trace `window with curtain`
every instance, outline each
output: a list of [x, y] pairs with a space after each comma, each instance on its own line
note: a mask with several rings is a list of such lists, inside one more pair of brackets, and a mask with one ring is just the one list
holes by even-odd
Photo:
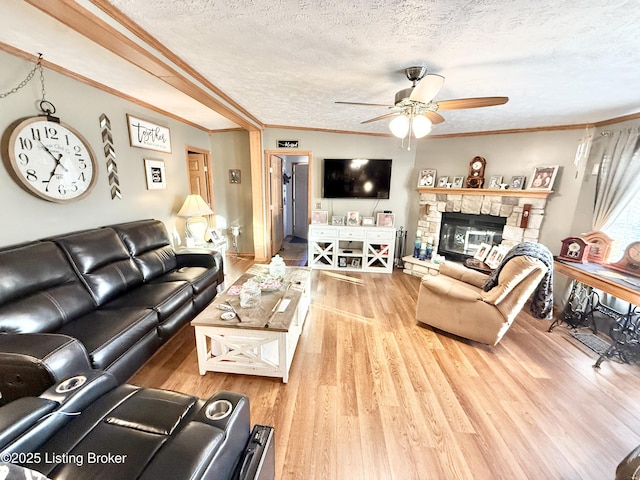
[[603, 231], [617, 242], [613, 251], [609, 258], [611, 262], [616, 262], [621, 259], [625, 248], [632, 242], [640, 240], [640, 188], [637, 188], [635, 194], [631, 201], [610, 226]]
[[593, 230], [602, 230], [613, 239], [618, 241], [610, 257], [610, 261], [615, 262], [622, 258], [622, 253], [628, 244], [634, 241], [640, 240], [640, 185], [638, 181], [640, 174], [640, 123], [631, 127], [612, 132], [602, 132], [606, 138], [600, 162], [600, 168], [596, 188], [593, 223]]

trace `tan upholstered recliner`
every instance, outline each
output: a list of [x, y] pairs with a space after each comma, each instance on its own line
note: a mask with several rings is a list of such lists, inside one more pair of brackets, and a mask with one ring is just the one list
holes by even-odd
[[417, 302], [416, 317], [419, 322], [464, 338], [491, 345], [497, 344], [509, 328], [527, 300], [535, 290], [547, 271], [545, 264], [536, 258], [528, 256], [516, 256], [507, 261], [503, 266], [498, 277], [498, 284], [486, 293], [482, 288], [488, 276], [455, 263], [447, 262], [440, 265], [439, 275], [427, 275], [422, 279]]

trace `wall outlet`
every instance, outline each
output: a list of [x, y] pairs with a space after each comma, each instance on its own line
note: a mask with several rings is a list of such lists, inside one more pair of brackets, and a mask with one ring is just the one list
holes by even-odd
[[317, 202], [316, 205], [316, 209], [320, 209], [322, 208], [322, 204], [321, 202]]

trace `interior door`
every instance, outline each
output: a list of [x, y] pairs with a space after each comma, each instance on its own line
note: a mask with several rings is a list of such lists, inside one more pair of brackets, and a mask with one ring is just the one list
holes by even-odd
[[201, 152], [188, 151], [187, 156], [188, 172], [190, 191], [191, 194], [199, 194], [209, 205], [214, 210], [212, 186], [209, 180], [208, 169], [208, 154]]
[[293, 235], [300, 238], [307, 239], [308, 225], [308, 163], [293, 163]]
[[270, 155], [269, 173], [270, 197], [271, 235], [271, 256], [275, 255], [282, 247], [284, 236], [283, 209], [283, 187], [282, 164], [282, 159], [278, 156], [274, 155]]

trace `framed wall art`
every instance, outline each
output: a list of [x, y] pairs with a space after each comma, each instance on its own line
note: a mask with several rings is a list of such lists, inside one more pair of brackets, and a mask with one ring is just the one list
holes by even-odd
[[234, 184], [240, 184], [241, 182], [241, 170], [239, 169], [230, 169], [229, 172], [229, 183]]
[[165, 166], [164, 161], [152, 159], [144, 159], [145, 171], [147, 186], [147, 190], [160, 189], [167, 189]]
[[130, 141], [131, 146], [168, 153], [171, 153], [171, 147], [170, 132], [169, 128], [161, 126], [145, 120], [126, 114]]

